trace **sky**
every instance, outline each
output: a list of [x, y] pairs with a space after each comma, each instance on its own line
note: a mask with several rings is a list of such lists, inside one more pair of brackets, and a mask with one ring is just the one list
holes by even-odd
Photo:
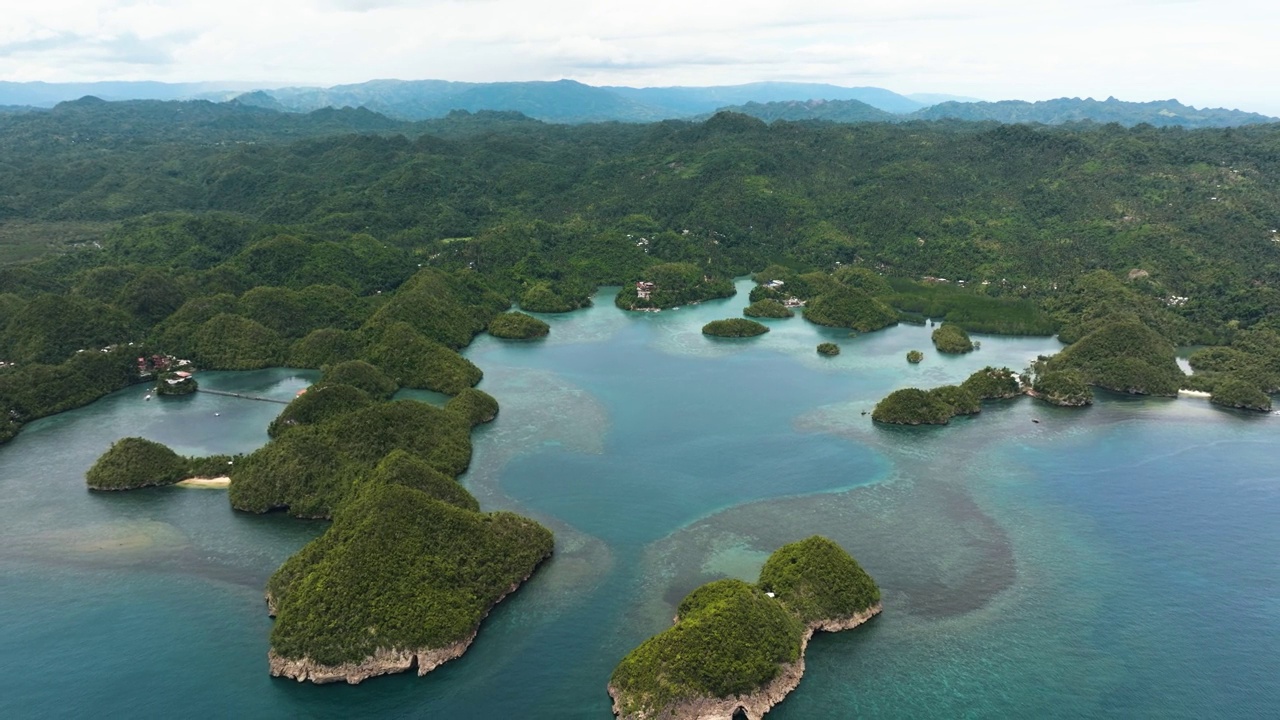
[[719, 85], [771, 80], [824, 82], [847, 86], [876, 86], [902, 93], [937, 92], [991, 100], [1113, 96], [1126, 100], [1178, 99], [1194, 106], [1228, 107], [1280, 115], [1280, 92], [1275, 90], [1275, 68], [1280, 67], [1280, 3], [1257, 0], [969, 0], [895, 0], [890, 2], [849, 0], [267, 0], [10, 0], [0, 27], [0, 80], [67, 82], [104, 80], [237, 81], [267, 86], [344, 84], [380, 78], [492, 81], [573, 79], [593, 85]]

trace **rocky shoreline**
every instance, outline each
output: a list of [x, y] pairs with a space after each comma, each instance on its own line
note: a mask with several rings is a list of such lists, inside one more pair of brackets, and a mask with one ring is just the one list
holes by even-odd
[[409, 650], [390, 650], [380, 648], [370, 657], [359, 663], [346, 663], [338, 665], [326, 665], [315, 662], [308, 658], [292, 659], [281, 657], [272, 650], [267, 654], [272, 677], [286, 677], [302, 682], [310, 681], [316, 684], [323, 684], [343, 681], [353, 685], [375, 676], [404, 672], [416, 667], [418, 676], [422, 676], [443, 664], [464, 654], [477, 635], [475, 631], [463, 640], [441, 648]]
[[[398, 649], [378, 648], [373, 655], [357, 663], [344, 663], [336, 665], [326, 665], [305, 657], [298, 659], [281, 657], [272, 648], [268, 653], [270, 676], [290, 678], [302, 682], [309, 681], [316, 684], [343, 682], [354, 685], [376, 676], [400, 673], [416, 668], [419, 678], [447, 662], [462, 656], [473, 642], [484, 618], [466, 638], [440, 648]], [[533, 575], [532, 570], [529, 575], [514, 584], [490, 606], [484, 617], [499, 603], [518, 588]], [[269, 616], [274, 617], [277, 609], [274, 597], [268, 592], [266, 598]]]
[[1029, 387], [1023, 392], [1027, 395], [1045, 402], [1049, 404], [1061, 407], [1084, 407], [1092, 404], [1092, 398], [1079, 398], [1061, 397], [1049, 394], [1039, 393]]
[[652, 715], [645, 713], [623, 715], [619, 690], [610, 684], [608, 691], [613, 701], [612, 709], [614, 714], [623, 720], [645, 720], [659, 716], [676, 720], [731, 720], [745, 716], [749, 720], [759, 720], [798, 686], [805, 670], [805, 652], [810, 639], [816, 631], [836, 632], [854, 628], [866, 622], [882, 611], [882, 603], [877, 604], [846, 618], [824, 619], [807, 624], [801, 643], [800, 655], [796, 661], [783, 666], [773, 679], [750, 694], [723, 698], [709, 697], [684, 701], [667, 707]]

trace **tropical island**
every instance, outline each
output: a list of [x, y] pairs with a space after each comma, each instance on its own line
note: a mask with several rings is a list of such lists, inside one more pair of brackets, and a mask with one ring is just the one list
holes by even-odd
[[704, 325], [701, 332], [705, 335], [728, 338], [754, 337], [769, 332], [769, 328], [761, 323], [741, 318], [731, 318], [720, 320], [712, 321]]
[[516, 312], [506, 312], [498, 315], [491, 320], [487, 328], [488, 332], [495, 337], [506, 339], [525, 340], [544, 337], [549, 334], [550, 326], [545, 322], [524, 313]]
[[950, 354], [964, 354], [974, 350], [975, 346], [968, 334], [963, 328], [955, 324], [945, 323], [933, 331], [930, 338], [939, 352]]
[[871, 414], [874, 422], [893, 425], [945, 425], [956, 416], [980, 413], [983, 402], [1004, 400], [1021, 395], [1024, 390], [1019, 376], [1010, 369], [988, 366], [972, 374], [959, 385], [947, 385], [927, 390], [908, 388], [896, 390], [877, 403]]
[[815, 296], [804, 308], [804, 319], [819, 325], [848, 328], [860, 332], [871, 332], [897, 323], [898, 315], [891, 308], [860, 289], [841, 285]]
[[211, 477], [225, 475], [231, 460], [225, 456], [194, 458], [180, 456], [165, 445], [139, 437], [127, 437], [115, 442], [94, 464], [86, 473], [86, 483], [90, 490], [116, 491], [175, 484], [188, 478]]
[[[122, 439], [97, 461], [86, 477], [91, 489], [120, 490], [175, 483], [211, 467], [231, 477], [228, 498], [235, 509], [253, 512], [284, 510], [298, 517], [334, 520], [326, 532], [289, 559], [267, 583], [268, 612], [276, 618], [269, 655], [271, 674], [301, 681], [358, 683], [370, 677], [417, 668], [420, 676], [465, 652], [492, 606], [517, 589], [552, 552], [552, 534], [536, 522], [511, 513], [481, 513], [476, 499], [455, 480], [470, 462], [470, 429], [495, 418], [499, 409], [492, 396], [466, 388], [441, 408], [412, 400], [388, 401], [388, 381], [377, 369], [359, 360], [328, 367], [319, 381], [293, 400], [269, 427], [270, 443], [229, 465], [225, 457], [182, 458], [164, 445], [139, 438]], [[363, 386], [337, 383], [340, 378]]]
[[804, 672], [804, 653], [814, 632], [853, 629], [882, 611], [880, 591], [873, 580], [843, 548], [824, 537], [816, 536], [778, 548], [765, 562], [756, 585], [733, 579], [713, 581], [693, 591], [678, 605], [675, 626], [645, 641], [619, 663], [608, 684], [615, 715], [625, 719], [664, 717], [693, 718], [761, 717], [798, 685]]
[[825, 342], [817, 345], [816, 350], [819, 354], [830, 357], [836, 356], [840, 354], [840, 348], [837, 344], [829, 342]]

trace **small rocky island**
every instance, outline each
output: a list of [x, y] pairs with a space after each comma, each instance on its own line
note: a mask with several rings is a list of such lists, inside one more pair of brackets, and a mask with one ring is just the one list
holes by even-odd
[[932, 332], [931, 337], [933, 343], [939, 352], [951, 354], [964, 354], [974, 350], [975, 346], [967, 332], [959, 325], [944, 323]]
[[846, 328], [860, 332], [871, 332], [898, 323], [898, 313], [884, 303], [860, 289], [843, 285], [835, 285], [810, 300], [804, 310], [804, 317], [811, 322], [825, 326]]
[[769, 332], [769, 328], [758, 322], [742, 318], [732, 318], [712, 321], [703, 326], [702, 331], [703, 335], [728, 338], [740, 338], [757, 336]]
[[178, 396], [189, 395], [198, 391], [198, 383], [190, 371], [176, 371], [162, 374], [156, 380], [155, 391], [158, 396]]
[[642, 643], [621, 661], [608, 684], [615, 715], [628, 720], [671, 718], [705, 720], [744, 717], [757, 720], [798, 686], [804, 671], [804, 653], [814, 631], [833, 632], [857, 627], [882, 611], [880, 591], [873, 580], [843, 548], [826, 538], [816, 536], [778, 548], [767, 560], [755, 585], [732, 579], [713, 581], [693, 591], [679, 605], [674, 626]]
[[904, 425], [946, 425], [954, 416], [980, 413], [982, 402], [1013, 398], [1024, 392], [1018, 375], [1011, 369], [988, 366], [974, 373], [959, 385], [942, 386], [928, 390], [906, 388], [892, 392], [878, 403], [873, 410], [872, 419], [878, 423]]
[[127, 437], [115, 442], [95, 463], [86, 473], [86, 482], [89, 489], [103, 491], [119, 491], [174, 484], [188, 478], [213, 476], [225, 472], [229, 458], [225, 456], [214, 456], [202, 458], [190, 458], [181, 456], [165, 445], [139, 437]]
[[817, 345], [816, 350], [819, 354], [830, 357], [840, 355], [840, 348], [837, 344], [829, 342], [825, 342]]
[[523, 313], [514, 311], [500, 314], [493, 318], [488, 325], [487, 330], [493, 336], [504, 339], [526, 340], [544, 337], [549, 334], [550, 326], [545, 322], [539, 319]]

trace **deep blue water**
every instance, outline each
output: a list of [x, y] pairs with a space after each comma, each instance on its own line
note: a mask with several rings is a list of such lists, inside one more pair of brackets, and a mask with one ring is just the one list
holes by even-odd
[[[357, 687], [301, 685], [268, 677], [264, 581], [281, 561], [324, 529], [324, 523], [234, 513], [221, 491], [163, 488], [120, 494], [89, 494], [82, 473], [115, 438], [143, 434], [190, 454], [246, 451], [260, 445], [278, 405], [210, 396], [144, 401], [139, 387], [30, 426], [0, 452], [0, 717], [111, 716], [608, 718], [605, 683], [618, 658], [669, 623], [674, 604], [695, 585], [723, 575], [753, 579], [766, 555], [779, 545], [818, 532], [836, 539], [860, 560], [885, 589], [884, 615], [852, 632], [819, 636], [810, 646], [806, 678], [771, 718], [903, 717], [1267, 717], [1280, 708], [1280, 462], [1274, 449], [1279, 418], [1218, 410], [1200, 399], [1146, 400], [1106, 396], [1084, 411], [1051, 408], [1020, 398], [940, 429], [879, 428], [861, 413], [892, 388], [955, 382], [985, 364], [1014, 366], [1057, 347], [1052, 339], [983, 337], [981, 351], [957, 359], [933, 353], [926, 328], [903, 326], [855, 338], [796, 319], [770, 322], [773, 333], [739, 342], [704, 338], [697, 330], [708, 320], [738, 315], [746, 295], [659, 314], [622, 314], [605, 294], [594, 309], [549, 318], [553, 334], [542, 342], [510, 343], [482, 337], [467, 351], [503, 408], [497, 421], [477, 431], [475, 461], [464, 481], [487, 509], [510, 508], [539, 518], [557, 533], [557, 554], [525, 587], [494, 610], [469, 653], [428, 676], [376, 678]], [[314, 376], [304, 371], [276, 370], [251, 373], [204, 373], [201, 385], [290, 397]], [[827, 339], [843, 345], [837, 358], [817, 357], [813, 346]], [[909, 348], [926, 351], [921, 366], [904, 362]]]

